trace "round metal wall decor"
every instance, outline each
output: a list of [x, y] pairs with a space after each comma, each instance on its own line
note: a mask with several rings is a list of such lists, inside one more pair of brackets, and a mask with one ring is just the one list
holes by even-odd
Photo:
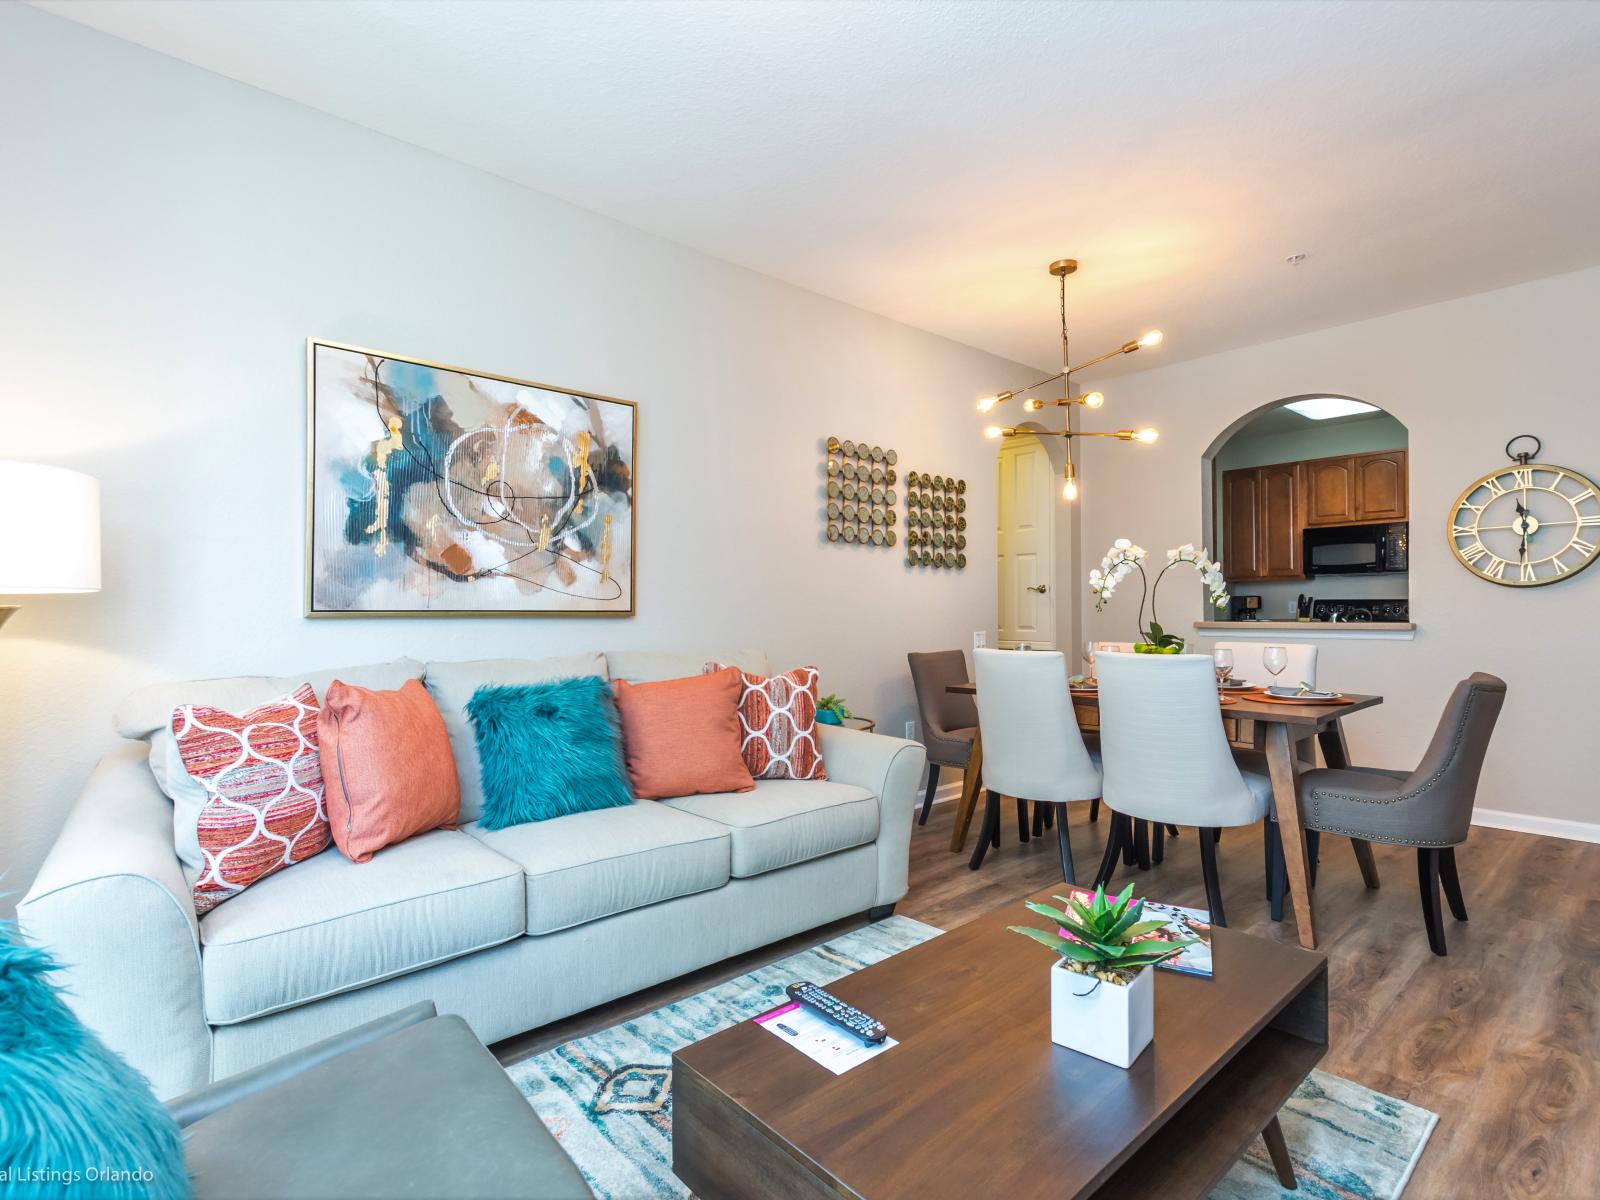
[[[924, 566], [939, 570], [962, 570], [967, 566], [966, 537], [966, 480], [909, 469], [905, 474], [906, 526], [906, 562], [908, 566]], [[889, 503], [894, 503], [893, 491], [885, 493]]]
[[894, 466], [899, 457], [894, 449], [869, 442], [829, 437], [825, 439], [825, 496], [823, 534], [828, 542], [868, 547], [894, 547], [900, 539], [894, 528], [899, 515], [893, 509], [898, 497], [894, 487], [900, 478]]

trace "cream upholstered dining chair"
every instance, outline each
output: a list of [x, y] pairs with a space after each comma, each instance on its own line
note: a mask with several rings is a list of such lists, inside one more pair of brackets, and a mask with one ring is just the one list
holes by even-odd
[[[1315, 688], [1319, 647], [1313, 644], [1288, 642], [1281, 643], [1220, 640], [1214, 643], [1214, 650], [1227, 649], [1233, 653], [1233, 676], [1255, 686], [1296, 686], [1303, 682]], [[1255, 748], [1255, 722], [1231, 718], [1228, 722], [1231, 740], [1240, 748]], [[1285, 650], [1286, 664], [1284, 669], [1277, 677], [1264, 666], [1263, 655], [1266, 646], [1276, 644]], [[1301, 758], [1309, 765], [1315, 765], [1309, 742], [1300, 749]]]
[[[1256, 686], [1296, 686], [1303, 682], [1315, 688], [1318, 656], [1318, 648], [1315, 644], [1288, 642], [1279, 643], [1220, 640], [1214, 643], [1214, 649], [1227, 649], [1233, 653], [1234, 663], [1232, 670], [1234, 677]], [[1285, 651], [1287, 664], [1281, 674], [1274, 676], [1263, 664], [1263, 650], [1270, 644], [1280, 645]]]
[[1000, 825], [1000, 797], [1007, 794], [1017, 798], [1019, 824], [1025, 826], [1026, 803], [1049, 804], [1053, 812], [1064, 880], [1075, 884], [1066, 806], [1069, 802], [1098, 799], [1101, 794], [1101, 774], [1096, 757], [1085, 746], [1077, 724], [1068, 683], [1065, 656], [1060, 652], [977, 649], [974, 654], [979, 720], [984, 739], [983, 782], [987, 790], [984, 823], [969, 866], [976, 871]]
[[1131, 836], [1131, 822], [1139, 820], [1197, 827], [1211, 923], [1226, 925], [1216, 860], [1215, 835], [1221, 828], [1251, 825], [1267, 816], [1271, 803], [1270, 776], [1237, 763], [1223, 728], [1213, 664], [1209, 656], [1106, 654], [1097, 656], [1104, 802], [1115, 814], [1096, 884], [1109, 883], [1124, 841]]

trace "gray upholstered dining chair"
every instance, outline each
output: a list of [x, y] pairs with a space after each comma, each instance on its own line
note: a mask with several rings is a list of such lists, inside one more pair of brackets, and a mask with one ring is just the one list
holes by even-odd
[[1026, 805], [1032, 800], [1038, 813], [1047, 804], [1054, 817], [1064, 881], [1076, 884], [1068, 827], [1067, 803], [1099, 799], [1102, 790], [1098, 756], [1086, 748], [1076, 718], [1067, 678], [1065, 656], [1060, 652], [977, 649], [973, 652], [977, 686], [977, 704], [984, 731], [983, 781], [987, 789], [984, 823], [969, 865], [976, 871], [999, 830], [1001, 795], [1016, 797], [1020, 840], [1027, 840]]
[[1422, 761], [1411, 772], [1364, 768], [1314, 769], [1300, 775], [1298, 786], [1306, 829], [1417, 849], [1419, 886], [1430, 947], [1440, 957], [1447, 954], [1439, 896], [1441, 883], [1452, 914], [1458, 921], [1468, 920], [1453, 850], [1468, 837], [1481, 767], [1506, 694], [1505, 681], [1479, 671], [1456, 685]]
[[911, 652], [907, 656], [917, 700], [920, 720], [928, 762], [928, 778], [925, 796], [918, 823], [925, 824], [934, 798], [941, 766], [966, 770], [978, 721], [978, 710], [972, 696], [948, 693], [948, 685], [968, 682], [967, 666], [961, 649], [935, 652]]

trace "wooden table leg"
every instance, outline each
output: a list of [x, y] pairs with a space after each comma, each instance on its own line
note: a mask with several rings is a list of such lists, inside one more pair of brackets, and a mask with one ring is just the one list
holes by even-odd
[[[1336, 769], [1349, 768], [1349, 757], [1347, 744], [1341, 722], [1334, 720], [1318, 731], [1318, 740], [1327, 766]], [[1365, 886], [1368, 890], [1378, 890], [1380, 886], [1379, 877], [1374, 855], [1370, 843], [1364, 840], [1352, 838], [1351, 842]]]
[[1297, 1186], [1292, 1163], [1286, 1141], [1278, 1117], [1274, 1116], [1263, 1129], [1261, 1134], [1277, 1176], [1280, 1185], [1286, 1189], [1295, 1190]]
[[1312, 908], [1307, 851], [1298, 798], [1295, 752], [1288, 727], [1280, 722], [1267, 723], [1266, 751], [1292, 901], [1297, 923], [1299, 943], [1305, 948], [1314, 949], [1316, 944]]
[[981, 727], [975, 730], [968, 762], [964, 771], [963, 784], [950, 849], [954, 853], [962, 852], [974, 814], [980, 788], [982, 761]]

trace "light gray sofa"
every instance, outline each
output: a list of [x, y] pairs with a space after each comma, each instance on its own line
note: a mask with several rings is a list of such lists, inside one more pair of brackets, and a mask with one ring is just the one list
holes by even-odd
[[[765, 673], [760, 653], [716, 655], [617, 652], [558, 659], [421, 664], [411, 660], [274, 678], [258, 676], [157, 685], [129, 696], [115, 716], [124, 740], [99, 762], [18, 912], [22, 931], [61, 959], [70, 1002], [87, 1025], [147, 1076], [163, 1099], [192, 1090], [424, 999], [461, 1018], [488, 1044], [816, 926], [863, 912], [885, 915], [906, 891], [912, 813], [926, 752], [915, 742], [822, 726], [826, 782], [758, 781], [755, 792], [650, 801], [491, 832], [477, 826], [482, 801], [475, 748], [462, 708], [476, 687], [590, 673], [637, 682], [695, 674], [713, 657]], [[398, 687], [407, 678], [422, 678], [440, 705], [455, 750], [462, 789], [462, 826], [417, 836], [356, 865], [333, 849], [277, 873], [198, 918], [174, 843], [173, 805], [156, 780], [170, 765], [166, 721], [176, 703], [248, 707], [310, 681], [320, 695], [334, 677], [368, 687]]]

